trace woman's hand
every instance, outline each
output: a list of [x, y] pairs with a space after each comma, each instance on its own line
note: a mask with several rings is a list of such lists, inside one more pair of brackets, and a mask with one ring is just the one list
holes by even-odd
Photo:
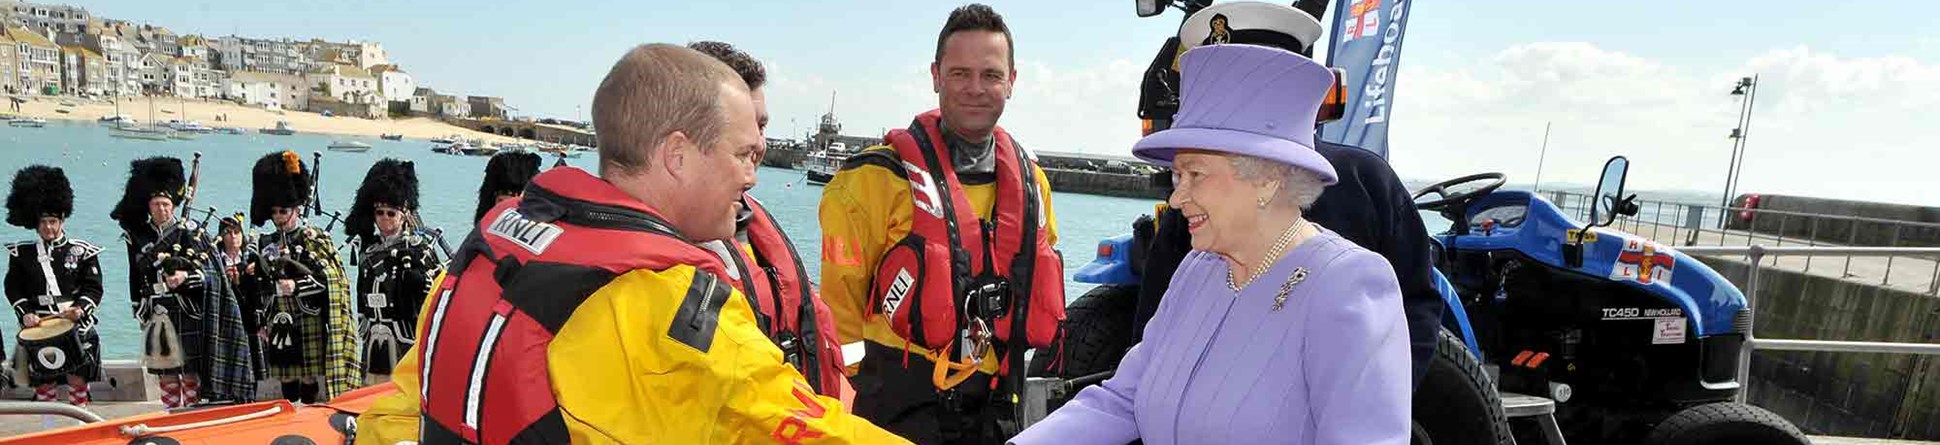
[[296, 284], [294, 280], [286, 279], [276, 280], [276, 288], [279, 295], [293, 295], [296, 287]]
[[187, 278], [186, 272], [180, 271], [173, 272], [165, 278], [165, 284], [169, 289], [174, 289], [180, 286]]
[[70, 321], [78, 321], [82, 314], [81, 308], [77, 306], [71, 306], [60, 312], [59, 316]]
[[38, 326], [41, 320], [36, 314], [25, 314], [22, 318], [22, 326], [31, 328], [32, 327]]

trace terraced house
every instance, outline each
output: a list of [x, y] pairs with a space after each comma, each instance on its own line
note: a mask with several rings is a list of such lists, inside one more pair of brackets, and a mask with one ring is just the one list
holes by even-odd
[[80, 45], [99, 54], [107, 60], [106, 77], [101, 83], [108, 95], [135, 95], [142, 91], [141, 67], [142, 51], [132, 42], [137, 38], [135, 33], [124, 26], [109, 26], [104, 22], [96, 22], [87, 33], [79, 36]]
[[108, 60], [100, 54], [81, 45], [62, 45], [62, 78], [63, 90], [70, 94], [93, 96], [111, 95], [113, 85], [109, 76]]
[[84, 32], [92, 20], [91, 14], [84, 8], [70, 5], [38, 4], [6, 0], [0, 0], [0, 25], [25, 27], [36, 32], [52, 32], [60, 34], [79, 34]]
[[17, 91], [34, 94], [61, 95], [61, 48], [46, 36], [23, 27], [11, 26], [6, 28], [7, 36], [15, 53], [12, 76], [13, 84]]

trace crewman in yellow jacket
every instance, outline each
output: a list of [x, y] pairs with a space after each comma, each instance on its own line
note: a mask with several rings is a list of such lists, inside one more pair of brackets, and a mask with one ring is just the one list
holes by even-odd
[[891, 131], [884, 143], [851, 156], [825, 188], [819, 211], [823, 234], [822, 295], [833, 311], [842, 343], [864, 341], [866, 354], [851, 380], [856, 388], [855, 413], [917, 443], [1000, 443], [1015, 431], [1014, 404], [1024, 371], [1023, 350], [1048, 345], [1063, 315], [1062, 263], [1055, 250], [1056, 228], [1049, 183], [1030, 155], [996, 124], [1016, 74], [1011, 64], [1011, 36], [1001, 17], [985, 5], [973, 4], [954, 10], [939, 37], [937, 58], [931, 67], [941, 109], [919, 115], [908, 129]]
[[[762, 145], [746, 87], [727, 67], [695, 51], [667, 44], [633, 48], [610, 72], [594, 98], [594, 120], [603, 130], [600, 176], [570, 167], [535, 176], [522, 198], [492, 208], [455, 256], [449, 273], [426, 303], [425, 330], [413, 359], [399, 364], [400, 373], [415, 367], [416, 378], [397, 375], [399, 389], [419, 395], [420, 426], [416, 439], [425, 444], [591, 443], [773, 443], [796, 444], [908, 443], [846, 412], [837, 400], [817, 395], [760, 329], [748, 301], [726, 279], [720, 258], [692, 243], [732, 236], [737, 203], [754, 179], [754, 160]], [[381, 400], [366, 415], [375, 431], [359, 439], [401, 439], [407, 395]], [[681, 113], [674, 110], [711, 110], [707, 113]]]

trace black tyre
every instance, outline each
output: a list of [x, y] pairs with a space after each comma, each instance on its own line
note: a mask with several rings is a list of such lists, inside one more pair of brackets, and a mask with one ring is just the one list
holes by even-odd
[[1439, 334], [1434, 360], [1429, 366], [1428, 372], [1413, 395], [1414, 443], [1440, 445], [1501, 445], [1514, 443], [1498, 391], [1487, 373], [1458, 336], [1443, 328]]
[[1067, 306], [1062, 338], [1051, 347], [1039, 351], [1029, 362], [1031, 376], [1070, 378], [1114, 370], [1129, 348], [1138, 341], [1133, 336], [1132, 324], [1138, 297], [1138, 287], [1121, 285], [1100, 285]]
[[1720, 402], [1691, 407], [1670, 416], [1653, 429], [1644, 443], [1668, 445], [1703, 444], [1783, 445], [1810, 445], [1809, 441], [1798, 428], [1777, 414], [1756, 406], [1733, 402]]

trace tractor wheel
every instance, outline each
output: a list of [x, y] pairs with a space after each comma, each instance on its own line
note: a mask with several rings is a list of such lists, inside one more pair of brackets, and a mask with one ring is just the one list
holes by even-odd
[[1034, 355], [1029, 364], [1030, 376], [1072, 378], [1113, 370], [1128, 350], [1139, 339], [1133, 338], [1132, 323], [1139, 295], [1137, 286], [1117, 285], [1099, 285], [1067, 306], [1062, 336], [1056, 343]]
[[1809, 445], [1809, 441], [1797, 427], [1773, 412], [1752, 405], [1733, 402], [1720, 402], [1696, 406], [1673, 414], [1653, 429], [1644, 443], [1671, 445], [1724, 443], [1754, 445]]
[[1413, 443], [1440, 445], [1501, 445], [1514, 443], [1498, 391], [1482, 366], [1458, 336], [1443, 328], [1439, 334], [1435, 355], [1427, 374], [1413, 395]]

